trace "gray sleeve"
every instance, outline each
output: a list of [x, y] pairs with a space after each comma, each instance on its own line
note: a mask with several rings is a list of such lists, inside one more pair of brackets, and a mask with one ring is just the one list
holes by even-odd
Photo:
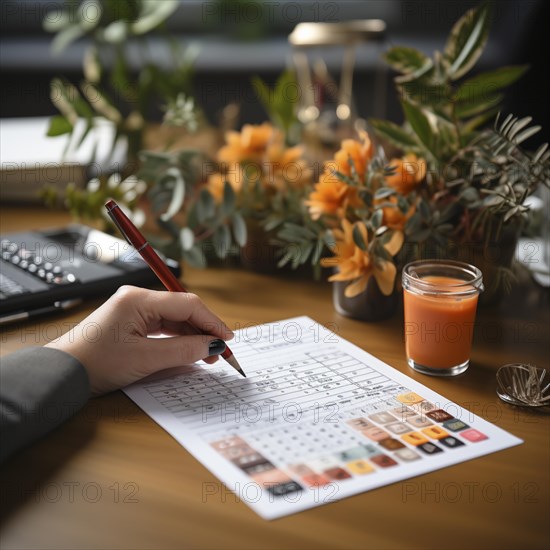
[[83, 406], [90, 396], [89, 380], [86, 371], [79, 361], [69, 354], [58, 350], [42, 347], [23, 349], [0, 359], [0, 463], [18, 449], [41, 437], [71, 417]]

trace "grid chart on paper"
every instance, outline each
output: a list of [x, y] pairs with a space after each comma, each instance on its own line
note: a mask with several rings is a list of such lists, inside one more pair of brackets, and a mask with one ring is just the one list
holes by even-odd
[[250, 379], [243, 379], [224, 370], [204, 371], [189, 375], [184, 374], [146, 385], [145, 389], [160, 403], [227, 459], [260, 484], [270, 482], [269, 488], [280, 495], [308, 487], [343, 481], [447, 451], [488, 438], [484, 434], [468, 426], [389, 377], [341, 350], [331, 347], [304, 352], [298, 359], [295, 352], [288, 359], [272, 366], [255, 370]]

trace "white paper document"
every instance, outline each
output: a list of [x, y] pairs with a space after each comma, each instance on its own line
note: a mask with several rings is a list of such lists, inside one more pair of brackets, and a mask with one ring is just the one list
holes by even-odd
[[213, 365], [194, 365], [159, 373], [124, 389], [127, 395], [217, 477], [222, 483], [205, 483], [203, 503], [231, 490], [263, 518], [272, 519], [307, 509], [513, 446], [522, 441], [406, 376], [306, 316], [240, 330], [229, 345], [248, 377], [244, 379], [222, 360]]

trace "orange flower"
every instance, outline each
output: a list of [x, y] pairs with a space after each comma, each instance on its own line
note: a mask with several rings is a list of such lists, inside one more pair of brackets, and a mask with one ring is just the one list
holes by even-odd
[[320, 177], [319, 181], [315, 186], [314, 191], [309, 195], [309, 199], [304, 203], [308, 206], [310, 215], [313, 220], [317, 220], [323, 215], [336, 215], [340, 217], [344, 215], [345, 211], [348, 206], [359, 207], [363, 204], [358, 195], [356, 188], [348, 185], [340, 180], [333, 174], [329, 172], [324, 172]]
[[[365, 224], [357, 221], [354, 225], [345, 218], [342, 222], [342, 230], [337, 229], [333, 231], [337, 243], [332, 250], [335, 256], [331, 258], [322, 258], [321, 263], [325, 267], [336, 266], [339, 272], [330, 277], [328, 281], [353, 281], [345, 288], [345, 296], [351, 298], [365, 291], [370, 277], [373, 275], [383, 295], [390, 295], [393, 290], [396, 274], [396, 268], [394, 263], [385, 259], [372, 257], [370, 252], [363, 250], [356, 245], [353, 236], [354, 227], [358, 228], [364, 241], [368, 246], [368, 234]], [[393, 256], [400, 250], [404, 238], [402, 232], [395, 232], [387, 243], [382, 246]]]
[[290, 148], [285, 148], [282, 139], [274, 142], [268, 146], [265, 157], [265, 161], [263, 165], [264, 179], [264, 183], [273, 187], [280, 191], [284, 191], [288, 186], [293, 187], [302, 187], [311, 181], [312, 175], [312, 170], [303, 158], [303, 147], [297, 146]]
[[222, 202], [225, 183], [227, 181], [232, 187], [236, 194], [241, 191], [243, 183], [243, 175], [242, 170], [239, 164], [235, 163], [224, 175], [218, 172], [209, 175], [207, 181], [207, 188], [218, 203]]
[[388, 198], [376, 200], [374, 204], [379, 204], [383, 202], [391, 203], [395, 206], [386, 206], [382, 208], [383, 214], [383, 220], [382, 224], [387, 226], [389, 228], [398, 231], [403, 231], [406, 223], [415, 212], [416, 208], [412, 204], [406, 213], [403, 213], [397, 204], [398, 202], [397, 197], [393, 196]]
[[231, 164], [235, 162], [242, 162], [246, 160], [259, 161], [262, 157], [271, 141], [278, 139], [279, 131], [274, 129], [272, 125], [266, 122], [261, 125], [244, 125], [241, 132], [231, 131], [226, 133], [226, 145], [218, 151], [218, 162]]
[[415, 189], [426, 176], [426, 163], [424, 159], [416, 157], [414, 154], [409, 154], [400, 159], [392, 159], [389, 164], [395, 167], [396, 171], [393, 175], [386, 178], [387, 185], [393, 188], [403, 195], [406, 195]]
[[373, 155], [373, 145], [367, 133], [363, 130], [360, 134], [360, 141], [349, 139], [342, 141], [341, 149], [335, 153], [334, 158], [337, 170], [349, 177], [353, 175], [349, 160], [352, 160], [360, 181], [364, 183], [365, 179], [365, 174], [367, 166]]
[[366, 169], [373, 155], [373, 148], [372, 143], [367, 133], [363, 131], [360, 135], [360, 141], [349, 139], [343, 141], [341, 149], [335, 153], [334, 160], [325, 162], [324, 171], [305, 204], [309, 207], [310, 216], [315, 220], [326, 214], [331, 215], [344, 216], [347, 207], [359, 208], [364, 205], [359, 197], [357, 188], [349, 185], [339, 179], [334, 172], [338, 171], [349, 177], [352, 177], [352, 169], [349, 162], [351, 158], [360, 182], [364, 184]]
[[288, 186], [301, 187], [311, 181], [312, 171], [302, 157], [303, 153], [303, 147], [286, 148], [284, 142], [284, 134], [269, 123], [264, 123], [260, 125], [244, 125], [241, 132], [234, 131], [226, 133], [226, 145], [220, 149], [217, 156], [222, 172], [232, 169], [237, 163], [242, 165], [245, 179], [254, 182], [260, 178], [265, 187], [271, 187], [279, 191], [284, 191]]

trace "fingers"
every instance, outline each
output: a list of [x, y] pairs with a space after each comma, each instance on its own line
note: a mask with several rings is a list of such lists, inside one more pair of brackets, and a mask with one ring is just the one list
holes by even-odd
[[197, 330], [187, 323], [176, 322], [163, 320], [162, 321], [157, 329], [155, 326], [147, 331], [148, 336], [166, 335], [167, 336], [177, 336], [194, 335], [199, 334]]
[[233, 333], [225, 323], [216, 315], [194, 294], [147, 290], [129, 286], [120, 288], [116, 295], [118, 302], [116, 309], [120, 311], [130, 304], [134, 316], [138, 316], [143, 323], [144, 332], [143, 336], [162, 333], [172, 335], [172, 338], [143, 338], [139, 345], [138, 362], [143, 372], [151, 373], [167, 368], [189, 364], [201, 359], [210, 364], [216, 361], [223, 350], [219, 348], [209, 351], [208, 347], [211, 342], [218, 339], [228, 340], [234, 337]]
[[178, 328], [177, 324], [186, 323], [197, 329], [200, 333], [214, 336], [227, 340], [233, 338], [233, 333], [229, 327], [203, 303], [199, 297], [191, 293], [158, 292], [148, 292], [144, 297], [143, 304], [152, 315], [162, 319], [162, 326], [167, 328], [173, 333], [189, 332], [187, 328]]
[[160, 333], [167, 335], [176, 336], [195, 335], [201, 333], [195, 328], [186, 322], [184, 323], [171, 321], [163, 319], [161, 324]]
[[142, 348], [143, 356], [139, 359], [148, 362], [145, 366], [149, 374], [163, 369], [191, 364], [203, 358], [208, 358], [208, 363], [214, 362], [217, 355], [223, 353], [225, 346], [220, 340], [210, 336], [202, 335], [193, 335], [191, 336], [178, 336], [167, 338], [147, 338], [143, 340]]

